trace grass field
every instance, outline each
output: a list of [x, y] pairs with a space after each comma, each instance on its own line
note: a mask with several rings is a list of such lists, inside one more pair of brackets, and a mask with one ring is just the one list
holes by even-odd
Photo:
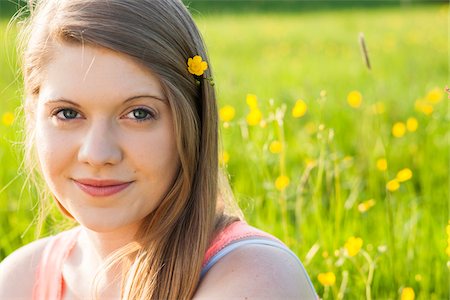
[[[449, 83], [448, 70], [448, 6], [436, 5], [426, 7], [346, 10], [299, 13], [194, 14], [208, 45], [221, 109], [222, 147], [221, 162], [228, 170], [236, 198], [250, 223], [276, 235], [287, 243], [301, 258], [320, 296], [329, 299], [450, 299], [450, 205], [449, 189], [450, 141], [448, 100], [443, 88]], [[17, 110], [21, 95], [14, 45], [14, 30], [5, 34], [7, 20], [0, 22], [0, 90], [2, 122], [0, 126], [0, 259], [34, 237], [33, 217], [37, 200], [32, 188], [23, 187], [25, 175], [18, 173], [20, 162], [20, 114]], [[358, 41], [359, 32], [364, 32], [372, 70], [365, 66]], [[47, 222], [46, 231], [53, 232], [59, 217]]]

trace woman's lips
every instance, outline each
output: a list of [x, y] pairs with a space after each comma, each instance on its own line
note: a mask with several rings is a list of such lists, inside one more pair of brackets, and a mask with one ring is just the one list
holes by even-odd
[[74, 179], [75, 184], [83, 191], [91, 196], [96, 197], [105, 197], [110, 196], [119, 192], [127, 188], [132, 182], [126, 182], [114, 180], [105, 180], [83, 179]]

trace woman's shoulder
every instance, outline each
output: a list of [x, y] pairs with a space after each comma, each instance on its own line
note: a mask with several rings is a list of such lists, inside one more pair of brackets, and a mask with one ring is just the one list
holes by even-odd
[[196, 293], [195, 298], [216, 299], [244, 298], [285, 299], [318, 299], [307, 274], [298, 258], [285, 246], [273, 237], [266, 243], [263, 238], [271, 236], [265, 233], [260, 235], [263, 239], [248, 239], [232, 243], [232, 247], [236, 245], [232, 251], [227, 251], [227, 254], [220, 258], [208, 271], [203, 278]]
[[40, 260], [43, 251], [49, 240], [49, 238], [44, 238], [35, 241], [24, 246], [15, 251], [6, 258], [0, 263], [0, 299], [30, 299], [32, 292], [36, 270]]

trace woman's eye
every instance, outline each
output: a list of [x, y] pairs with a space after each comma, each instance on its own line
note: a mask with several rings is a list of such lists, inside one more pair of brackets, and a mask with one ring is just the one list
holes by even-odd
[[133, 110], [126, 115], [127, 118], [134, 119], [138, 121], [143, 121], [154, 118], [155, 116], [155, 114], [151, 111], [147, 109], [142, 108], [138, 108]]
[[74, 119], [79, 118], [79, 113], [76, 111], [72, 109], [65, 108], [57, 111], [55, 115], [60, 119], [65, 120]]

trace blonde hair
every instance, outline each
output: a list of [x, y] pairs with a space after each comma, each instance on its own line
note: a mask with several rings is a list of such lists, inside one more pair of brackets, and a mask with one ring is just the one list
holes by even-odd
[[[27, 160], [35, 161], [32, 148], [34, 135], [32, 126], [34, 102], [39, 94], [42, 77], [46, 64], [51, 60], [52, 48], [57, 42], [102, 47], [125, 54], [157, 75], [169, 101], [173, 116], [180, 162], [180, 168], [173, 184], [158, 207], [146, 217], [136, 237], [137, 243], [128, 246], [113, 255], [109, 267], [118, 261], [129, 261], [129, 269], [123, 278], [122, 297], [128, 299], [183, 299], [192, 298], [198, 284], [203, 257], [215, 231], [236, 219], [225, 215], [222, 209], [217, 209], [217, 198], [231, 199], [226, 178], [222, 178], [219, 186], [218, 147], [218, 125], [215, 92], [210, 83], [205, 80], [198, 85], [193, 75], [187, 72], [187, 58], [199, 55], [207, 61], [207, 53], [200, 34], [186, 7], [178, 0], [41, 0], [31, 4], [31, 18], [26, 32], [29, 37], [23, 58], [23, 71], [26, 95], [25, 110], [27, 117]], [[209, 68], [204, 77], [213, 76]]]

